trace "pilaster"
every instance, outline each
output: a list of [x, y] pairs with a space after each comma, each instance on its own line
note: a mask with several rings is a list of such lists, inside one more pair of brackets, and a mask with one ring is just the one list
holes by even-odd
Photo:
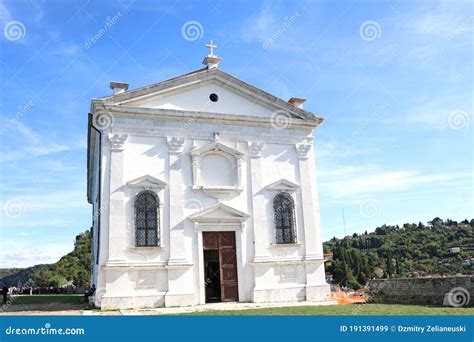
[[183, 202], [183, 172], [182, 168], [183, 158], [183, 150], [185, 139], [180, 137], [171, 137], [167, 138], [169, 157], [169, 205], [170, 233], [169, 248], [170, 256], [166, 267], [168, 271], [168, 291], [165, 296], [165, 306], [182, 306], [193, 305], [195, 300], [193, 275], [192, 270], [192, 264], [186, 259]]
[[268, 247], [271, 243], [268, 239], [268, 225], [266, 219], [267, 215], [266, 214], [264, 193], [262, 191], [263, 187], [262, 170], [262, 151], [264, 146], [264, 142], [251, 142], [249, 145], [250, 169], [252, 194], [251, 193], [252, 201], [252, 206], [253, 210], [252, 215], [254, 238], [254, 260], [265, 259], [269, 258]]
[[322, 251], [322, 243], [320, 235], [320, 230], [319, 213], [315, 213], [319, 208], [317, 196], [316, 190], [312, 181], [314, 177], [314, 167], [311, 166], [315, 159], [309, 157], [312, 150], [312, 144], [308, 142], [304, 142], [300, 144], [296, 144], [296, 149], [298, 157], [300, 188], [302, 199], [302, 211], [305, 240], [305, 260], [315, 260], [323, 258]]
[[179, 264], [186, 263], [184, 244], [184, 230], [183, 191], [182, 153], [185, 140], [184, 138], [173, 137], [167, 139], [169, 155], [169, 202], [170, 234], [170, 255], [169, 264]]
[[126, 247], [125, 244], [126, 239], [125, 232], [126, 217], [124, 206], [124, 196], [122, 187], [124, 183], [124, 162], [123, 147], [128, 138], [128, 134], [108, 134], [107, 138], [110, 146], [110, 193], [109, 216], [109, 244], [107, 265], [124, 259], [123, 253]]

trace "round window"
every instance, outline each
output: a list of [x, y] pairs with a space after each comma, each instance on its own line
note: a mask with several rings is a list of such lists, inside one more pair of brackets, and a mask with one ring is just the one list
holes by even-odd
[[219, 98], [217, 94], [213, 93], [209, 95], [209, 99], [213, 102], [217, 102]]

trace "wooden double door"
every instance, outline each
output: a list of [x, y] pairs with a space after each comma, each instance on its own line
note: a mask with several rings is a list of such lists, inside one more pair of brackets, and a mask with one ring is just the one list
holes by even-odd
[[204, 259], [205, 287], [206, 303], [215, 302], [219, 302], [238, 301], [239, 298], [238, 293], [237, 262], [236, 253], [235, 232], [203, 232], [203, 247]]

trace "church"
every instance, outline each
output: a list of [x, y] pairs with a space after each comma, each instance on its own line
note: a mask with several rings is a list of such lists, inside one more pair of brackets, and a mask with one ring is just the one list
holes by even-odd
[[112, 95], [92, 100], [88, 123], [87, 186], [88, 201], [92, 206], [92, 281], [96, 288], [93, 304], [103, 309], [187, 306], [216, 302], [284, 302], [307, 301], [325, 303], [331, 302], [329, 285], [325, 281], [325, 276], [313, 136], [324, 119], [302, 108], [305, 99], [295, 97], [285, 101], [220, 70], [221, 58], [214, 54], [215, 44], [211, 41], [207, 46], [211, 51], [203, 60], [204, 67], [190, 73], [130, 91], [128, 83], [110, 82]]

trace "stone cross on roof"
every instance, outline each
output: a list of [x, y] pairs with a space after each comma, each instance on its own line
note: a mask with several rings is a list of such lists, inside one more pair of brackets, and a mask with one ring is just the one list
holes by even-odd
[[209, 44], [204, 45], [210, 49], [210, 54], [207, 56], [212, 57], [217, 57], [214, 54], [214, 48], [217, 48], [217, 45], [214, 44], [212, 40], [208, 43]]
[[205, 65], [210, 69], [212, 69], [217, 68], [221, 60], [221, 58], [220, 58], [215, 55], [214, 54], [214, 48], [217, 48], [217, 44], [216, 46], [212, 40], [208, 43], [209, 44], [204, 45], [210, 49], [210, 51], [209, 55], [204, 58], [203, 63]]

